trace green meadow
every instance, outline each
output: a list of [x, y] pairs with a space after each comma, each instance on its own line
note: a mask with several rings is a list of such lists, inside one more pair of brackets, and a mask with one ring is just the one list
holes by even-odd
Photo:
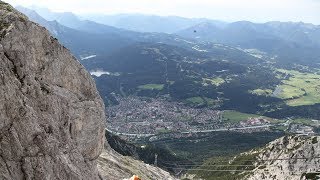
[[162, 90], [164, 88], [164, 84], [144, 84], [146, 85], [142, 85], [138, 86], [139, 89], [148, 90]]
[[216, 85], [214, 86], [219, 86], [224, 83], [225, 83], [225, 80], [220, 77], [215, 77], [217, 78], [203, 78], [203, 83], [204, 85], [209, 84]]
[[290, 70], [278, 69], [277, 72], [279, 72], [283, 74], [285, 74], [290, 78], [284, 79], [282, 80], [282, 84], [277, 87], [281, 90], [277, 97], [286, 100], [287, 105], [293, 106], [312, 105], [317, 104], [315, 103], [320, 103], [320, 75], [311, 73], [302, 73], [298, 71]]

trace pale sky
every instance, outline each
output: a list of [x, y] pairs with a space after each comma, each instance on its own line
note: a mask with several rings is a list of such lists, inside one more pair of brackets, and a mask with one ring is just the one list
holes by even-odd
[[98, 13], [105, 14], [135, 13], [160, 15], [164, 16], [173, 15], [185, 17], [197, 17], [228, 21], [233, 21], [246, 20], [255, 22], [278, 21], [299, 21], [308, 22], [319, 25], [320, 23], [320, 0], [3, 0], [15, 6], [17, 5], [30, 6], [35, 5], [41, 7], [45, 7], [54, 11], [65, 12], [72, 12], [78, 14]]

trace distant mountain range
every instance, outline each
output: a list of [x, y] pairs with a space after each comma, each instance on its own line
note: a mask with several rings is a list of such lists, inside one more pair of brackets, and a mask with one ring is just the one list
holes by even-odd
[[66, 12], [60, 13], [49, 11], [51, 10], [34, 6], [30, 8], [35, 11], [41, 16], [50, 21], [55, 20], [64, 25], [73, 28], [80, 28], [86, 25], [81, 19], [86, 19], [91, 21], [91, 23], [94, 22], [119, 28], [140, 32], [153, 32], [170, 33], [174, 33], [187, 28], [203, 22], [209, 22], [214, 24], [218, 26], [224, 26], [225, 22], [206, 19], [204, 18], [197, 18], [192, 19], [174, 16], [167, 16], [167, 17], [151, 15], [133, 14], [104, 15], [86, 15], [81, 18], [70, 12]]
[[320, 27], [312, 24], [285, 22], [270, 22], [262, 24], [258, 24], [245, 21], [230, 23], [220, 27], [208, 22], [198, 24], [176, 33], [177, 34], [185, 38], [195, 39], [199, 41], [208, 41], [210, 42], [227, 44], [233, 46], [248, 49], [257, 49], [271, 54], [280, 59], [282, 63], [298, 63], [306, 65], [311, 64], [316, 64], [320, 62], [320, 54], [318, 50], [320, 47]]
[[[316, 49], [320, 49], [320, 26], [305, 23], [283, 22], [254, 23], [246, 21], [242, 21], [231, 23], [206, 19], [190, 19], [181, 17], [169, 16], [165, 17], [150, 15], [131, 14], [109, 15], [88, 15], [81, 18], [70, 12], [57, 13], [44, 8], [32, 7], [34, 11], [48, 21], [55, 21], [64, 26], [84, 32], [96, 34], [104, 34], [102, 40], [93, 40], [97, 42], [101, 41], [105, 38], [114, 45], [105, 46], [106, 43], [97, 43], [105, 47], [110, 47], [105, 49], [111, 50], [123, 47], [119, 44], [127, 45], [133, 42], [161, 42], [165, 37], [167, 45], [169, 35], [160, 34], [163, 33], [169, 33], [174, 34], [169, 39], [176, 35], [196, 42], [210, 42], [224, 44], [245, 49], [257, 49], [270, 54], [278, 58], [284, 64], [289, 64], [293, 62], [306, 65], [310, 63], [314, 65], [320, 62], [320, 52]], [[146, 34], [146, 32], [154, 32], [159, 34]], [[99, 49], [89, 43], [93, 49]], [[41, 19], [40, 24], [46, 24]], [[95, 39], [93, 34], [91, 39]], [[17, 9], [23, 9], [21, 6]]]
[[234, 45], [237, 46], [252, 48], [260, 47], [261, 49], [268, 50], [273, 50], [277, 48], [277, 47], [272, 48], [264, 44], [266, 43], [283, 44], [288, 44], [292, 43], [298, 45], [302, 45], [308, 47], [320, 47], [320, 27], [312, 24], [285, 22], [271, 22], [260, 24], [258, 24], [246, 21], [241, 21], [239, 22], [229, 23], [222, 27], [217, 26], [209, 22], [201, 23], [194, 26], [188, 28], [177, 33], [178, 34], [184, 37], [193, 38], [201, 40]]
[[[82, 28], [73, 28], [60, 24], [57, 20], [49, 21], [40, 16], [38, 13], [30, 9], [19, 6], [15, 8], [25, 14], [33, 21], [38, 23], [47, 28], [51, 33], [51, 34], [57, 38], [79, 58], [83, 56], [95, 55], [99, 54], [108, 54], [108, 53], [132, 43], [134, 41], [127, 37], [131, 34], [123, 30], [89, 21], [83, 21], [79, 20], [78, 23], [73, 23], [78, 25], [78, 27], [84, 27]], [[95, 31], [99, 31], [101, 33], [95, 33]], [[125, 34], [127, 36], [122, 36], [121, 34]]]
[[[32, 20], [40, 24], [45, 27], [66, 46], [71, 49], [76, 56], [80, 58], [80, 57], [92, 55], [103, 56], [109, 54], [115, 50], [117, 50], [129, 45], [139, 42], [150, 42], [159, 43], [164, 42], [167, 44], [183, 46], [190, 44], [186, 41], [179, 40], [178, 36], [159, 32], [151, 33], [144, 33], [127, 30], [103, 24], [88, 20], [84, 20], [71, 13], [57, 13], [44, 9], [35, 8], [37, 11], [20, 6], [17, 7], [17, 9], [27, 15]], [[43, 15], [39, 15], [40, 12]]]
[[[200, 38], [205, 38], [211, 41], [225, 41], [225, 43], [239, 43], [250, 40], [263, 38], [268, 39], [280, 38], [284, 40], [300, 43], [302, 42], [306, 42], [314, 44], [319, 45], [320, 40], [318, 39], [320, 27], [312, 24], [287, 22], [269, 22], [260, 24], [254, 23], [247, 21], [240, 21], [238, 22], [230, 23], [223, 26], [217, 26], [209, 22], [200, 23], [187, 29], [181, 31], [176, 34], [178, 34]], [[195, 34], [193, 30], [198, 31]], [[228, 35], [228, 38], [225, 36]]]
[[141, 32], [153, 32], [174, 33], [180, 31], [200, 23], [209, 22], [218, 26], [224, 26], [226, 23], [222, 21], [211, 20], [203, 18], [188, 18], [173, 16], [157, 16], [153, 15], [131, 14], [121, 14], [117, 15], [89, 15], [85, 17], [90, 19], [90, 20], [120, 28], [128, 29], [129, 30]]
[[[278, 92], [284, 92], [278, 87], [287, 82], [289, 75], [281, 74], [279, 69], [288, 69], [308, 73], [306, 78], [318, 73], [320, 66], [320, 41], [319, 26], [302, 23], [273, 22], [258, 24], [245, 21], [232, 23], [227, 23], [202, 19], [190, 19], [175, 17], [166, 17], [133, 15], [101, 16], [99, 22], [91, 20], [85, 20], [71, 13], [57, 13], [44, 9], [35, 9], [36, 11], [27, 8], [16, 7], [32, 20], [44, 26], [69, 49], [94, 76], [97, 86], [107, 105], [117, 104], [116, 95], [124, 96], [131, 95], [155, 97], [165, 96], [175, 101], [188, 102], [195, 100], [190, 104], [196, 107], [211, 106], [222, 109], [234, 109], [242, 112], [263, 114], [276, 117], [298, 116], [315, 118], [319, 115], [318, 104], [308, 101], [307, 106], [300, 107], [288, 106], [287, 102], [292, 98], [314, 98], [308, 94], [304, 88], [295, 87], [293, 95], [281, 97]], [[112, 20], [114, 24], [119, 21], [120, 17], [126, 17], [120, 21], [128, 21], [128, 26], [120, 28], [104, 24]], [[146, 29], [153, 29], [158, 32], [136, 32], [139, 28]], [[139, 21], [130, 19], [139, 19], [148, 18], [143, 25], [135, 22]], [[157, 89], [149, 89], [144, 87], [162, 87]], [[166, 32], [176, 32], [171, 35]]]

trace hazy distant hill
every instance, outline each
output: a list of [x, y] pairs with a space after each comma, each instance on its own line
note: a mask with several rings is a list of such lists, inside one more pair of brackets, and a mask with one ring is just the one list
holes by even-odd
[[[63, 25], [56, 21], [48, 21], [32, 10], [19, 6], [17, 9], [27, 15], [31, 20], [36, 22], [45, 27], [57, 38], [67, 47], [78, 57], [83, 57], [92, 55], [96, 55], [107, 54], [115, 50], [135, 42], [128, 37], [127, 36], [128, 34], [116, 28], [110, 27], [103, 25], [100, 29], [96, 28], [95, 23], [85, 22], [88, 24], [83, 26], [83, 29], [78, 28], [74, 29]], [[95, 33], [90, 30], [83, 30], [91, 28], [104, 34]], [[126, 36], [122, 35], [125, 34]]]
[[89, 15], [85, 17], [89, 19], [100, 23], [109, 25], [120, 28], [141, 32], [157, 32], [170, 33], [174, 33], [202, 22], [210, 22], [219, 26], [223, 26], [225, 23], [221, 21], [217, 21], [200, 18], [193, 18], [193, 19], [181, 17], [173, 16], [159, 16], [153, 15], [131, 14], [121, 14], [117, 15]]
[[17, 9], [27, 15], [32, 20], [44, 26], [65, 45], [72, 50], [74, 54], [78, 56], [92, 55], [103, 56], [108, 54], [114, 50], [117, 50], [132, 43], [141, 42], [146, 42], [163, 43], [182, 46], [193, 46], [189, 42], [180, 38], [176, 35], [171, 35], [163, 33], [145, 33], [137, 32], [121, 29], [87, 20], [82, 20], [73, 14], [71, 13], [58, 13], [52, 12], [46, 9], [38, 9], [36, 10], [42, 13], [43, 17], [33, 10], [24, 7], [18, 6]]
[[[124, 29], [141, 32], [150, 32], [173, 33], [182, 30], [195, 25], [202, 22], [210, 22], [220, 26], [224, 25], [225, 23], [221, 21], [215, 21], [202, 18], [197, 18], [191, 19], [182, 17], [172, 16], [159, 16], [153, 15], [131, 14], [105, 15], [101, 14], [93, 15], [85, 15], [80, 18], [76, 15], [70, 12], [53, 12], [48, 9], [44, 8], [40, 8], [35, 6], [30, 7], [44, 18], [51, 21], [54, 20], [58, 21], [61, 24], [73, 28], [81, 28], [88, 24], [93, 24], [93, 22], [96, 22], [95, 26], [102, 25], [102, 24]], [[85, 21], [80, 19], [88, 19]]]
[[94, 22], [95, 21], [83, 20], [79, 18], [79, 17], [74, 14], [70, 12], [53, 12], [47, 9], [43, 8], [41, 8], [33, 7], [33, 9], [27, 8], [20, 6], [18, 6], [17, 9], [26, 11], [33, 11], [44, 19], [48, 21], [56, 21], [60, 24], [67, 27], [74, 29], [91, 33], [115, 33], [113, 34], [129, 33], [124, 30], [110, 26]]
[[270, 22], [261, 24], [244, 21], [239, 21], [222, 26], [218, 26], [210, 22], [200, 23], [194, 26], [188, 28], [177, 33], [178, 34], [187, 37], [195, 38], [203, 40], [228, 43], [236, 45], [241, 45], [247, 42], [259, 39], [280, 40], [298, 43], [302, 44], [309, 43], [305, 45], [311, 46], [315, 45], [320, 46], [320, 40], [319, 38], [320, 34], [320, 27], [312, 24], [287, 22]]
[[222, 27], [208, 22], [195, 25], [179, 32], [177, 34], [186, 38], [190, 38], [202, 41], [207, 41], [226, 44], [243, 48], [255, 48], [272, 54], [278, 57], [282, 62], [291, 63], [293, 62], [306, 64], [309, 63], [318, 63], [320, 59], [320, 53], [315, 49], [319, 49], [320, 45], [320, 27], [315, 25], [302, 23], [282, 22], [271, 22], [260, 24], [245, 21], [241, 21], [228, 24]]

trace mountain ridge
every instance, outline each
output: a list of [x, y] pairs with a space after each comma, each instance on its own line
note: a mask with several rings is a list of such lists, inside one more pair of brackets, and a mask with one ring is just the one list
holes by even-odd
[[[34, 11], [27, 8], [18, 7], [18, 11], [19, 10], [27, 15], [32, 20], [47, 28], [51, 33], [51, 34], [57, 38], [79, 58], [82, 56], [90, 55], [94, 54], [99, 55], [107, 53], [132, 43], [131, 39], [125, 36], [125, 37], [113, 33], [114, 29], [110, 33], [109, 31], [105, 31], [104, 35], [94, 33], [94, 32], [83, 31], [75, 29], [62, 25], [57, 21], [48, 21], [46, 20]], [[108, 52], [105, 52], [107, 48]], [[112, 28], [113, 29], [117, 28]]]

